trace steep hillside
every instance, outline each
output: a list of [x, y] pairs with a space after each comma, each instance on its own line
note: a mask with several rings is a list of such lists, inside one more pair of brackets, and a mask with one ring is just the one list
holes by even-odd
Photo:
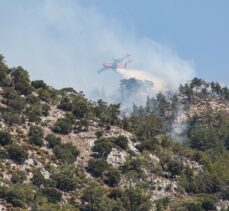
[[[119, 105], [114, 103], [110, 105], [103, 101], [93, 102], [87, 99], [82, 92], [76, 92], [73, 88], [54, 89], [41, 80], [30, 81], [28, 73], [22, 67], [8, 68], [1, 56], [0, 61], [0, 158], [0, 210], [65, 210], [117, 211], [127, 210], [136, 211], [159, 210], [218, 210], [229, 205], [229, 144], [228, 89], [219, 87], [216, 94], [211, 90], [202, 90], [202, 84], [198, 85], [198, 89], [190, 83], [182, 86], [178, 94], [165, 96], [160, 93], [156, 98], [148, 99], [146, 107], [136, 108], [130, 117], [120, 116]], [[174, 131], [175, 126], [181, 130], [178, 139]]]

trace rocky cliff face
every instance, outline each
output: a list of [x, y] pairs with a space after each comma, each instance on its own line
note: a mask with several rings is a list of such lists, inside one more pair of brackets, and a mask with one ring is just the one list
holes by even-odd
[[172, 123], [171, 132], [172, 130], [171, 135], [175, 137], [179, 137], [179, 135], [183, 136], [182, 135], [185, 130], [187, 126], [187, 121], [192, 118], [194, 117], [201, 118], [205, 118], [206, 115], [216, 115], [221, 113], [226, 116], [229, 116], [229, 101], [218, 97], [216, 97], [213, 95], [208, 95], [204, 97], [202, 97], [194, 96], [192, 100], [188, 101], [184, 96], [180, 95], [179, 97], [178, 95], [178, 104], [176, 114], [174, 119]]

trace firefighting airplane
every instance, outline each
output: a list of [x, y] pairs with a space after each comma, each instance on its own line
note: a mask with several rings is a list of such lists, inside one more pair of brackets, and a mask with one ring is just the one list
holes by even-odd
[[112, 69], [115, 70], [119, 68], [125, 69], [127, 68], [127, 64], [131, 62], [130, 57], [130, 56], [128, 53], [125, 57], [118, 59], [113, 59], [113, 61], [111, 62], [107, 62], [103, 63], [103, 67], [97, 71], [99, 72], [97, 73], [100, 73], [106, 70]]

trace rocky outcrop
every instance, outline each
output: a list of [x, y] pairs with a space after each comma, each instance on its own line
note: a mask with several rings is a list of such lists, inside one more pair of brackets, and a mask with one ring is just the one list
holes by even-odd
[[127, 154], [125, 151], [115, 148], [114, 147], [110, 153], [107, 158], [107, 162], [113, 166], [113, 167], [117, 169], [118, 168], [125, 163]]

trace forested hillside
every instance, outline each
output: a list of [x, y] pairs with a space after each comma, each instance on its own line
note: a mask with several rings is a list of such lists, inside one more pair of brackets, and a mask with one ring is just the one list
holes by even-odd
[[58, 90], [51, 87], [42, 80], [31, 81], [28, 72], [21, 67], [9, 68], [1, 55], [0, 63], [0, 210], [23, 210], [44, 211], [51, 210], [112, 211], [133, 211], [162, 210], [181, 211], [228, 210], [229, 204], [229, 89], [216, 82], [208, 83], [203, 80], [195, 78], [187, 84], [181, 85], [177, 93], [160, 93], [153, 98], [148, 98], [145, 106], [138, 107], [133, 104], [133, 111], [131, 115], [120, 114], [120, 104], [109, 104], [101, 100], [94, 102], [86, 98], [84, 94], [69, 87]]

